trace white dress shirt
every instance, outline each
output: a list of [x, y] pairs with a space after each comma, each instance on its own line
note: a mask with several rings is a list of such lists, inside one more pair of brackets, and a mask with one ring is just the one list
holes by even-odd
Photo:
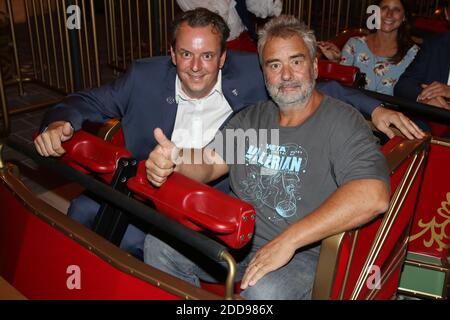
[[450, 69], [449, 71], [449, 75], [447, 84], [450, 85]]
[[202, 148], [212, 141], [216, 133], [225, 121], [233, 112], [229, 104], [225, 98], [222, 91], [221, 71], [219, 71], [217, 83], [211, 91], [206, 97], [199, 99], [193, 99], [187, 96], [183, 90], [178, 76], [176, 77], [175, 94], [175, 98], [178, 105], [174, 128], [171, 139], [178, 148]]

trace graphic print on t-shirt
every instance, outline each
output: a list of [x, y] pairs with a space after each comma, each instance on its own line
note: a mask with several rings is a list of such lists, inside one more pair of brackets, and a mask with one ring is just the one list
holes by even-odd
[[275, 221], [296, 217], [300, 214], [297, 211], [298, 203], [301, 199], [302, 175], [305, 174], [308, 160], [308, 154], [304, 148], [296, 144], [290, 144], [276, 145], [268, 144], [258, 147], [250, 145], [246, 151], [245, 162], [247, 174], [245, 179], [239, 183], [239, 190], [243, 200], [252, 203], [256, 209], [261, 208], [264, 206], [271, 208], [274, 213], [268, 220]]

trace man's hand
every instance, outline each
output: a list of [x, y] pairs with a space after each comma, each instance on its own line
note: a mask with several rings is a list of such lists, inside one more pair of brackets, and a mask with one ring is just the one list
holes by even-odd
[[151, 151], [148, 158], [145, 163], [148, 181], [149, 180], [154, 186], [159, 187], [166, 181], [168, 176], [173, 172], [175, 168], [174, 157], [178, 151], [174, 143], [169, 140], [164, 134], [160, 128], [156, 128], [154, 131], [154, 136], [158, 144], [153, 151]]
[[252, 286], [264, 276], [268, 273], [277, 270], [287, 264], [293, 257], [297, 248], [283, 238], [283, 234], [282, 234], [271, 241], [257, 251], [251, 260], [246, 270], [241, 283], [241, 289], [245, 289], [249, 286]]
[[51, 156], [57, 157], [61, 156], [66, 152], [62, 146], [62, 142], [69, 140], [73, 135], [73, 128], [69, 122], [62, 121], [58, 121], [52, 123], [48, 126], [46, 131], [37, 136], [34, 142], [37, 152], [42, 156], [48, 157]]
[[442, 98], [446, 99], [444, 98], [450, 99], [450, 86], [442, 83], [438, 82], [435, 81], [429, 85], [423, 84], [422, 85], [423, 90], [422, 91], [419, 95], [417, 99], [419, 102], [423, 101], [430, 100], [441, 97]]
[[409, 139], [415, 139], [413, 138], [421, 139], [425, 136], [424, 132], [411, 120], [403, 114], [383, 107], [381, 106], [377, 106], [372, 113], [372, 122], [376, 128], [385, 134], [391, 139], [395, 136], [394, 132], [389, 127], [391, 124], [400, 130], [402, 134], [406, 136]]
[[450, 103], [447, 102], [444, 98], [440, 97], [435, 97], [437, 98], [422, 100], [418, 100], [419, 102], [433, 106], [445, 109], [450, 110]]
[[327, 58], [328, 60], [336, 62], [339, 62], [341, 56], [341, 52], [337, 46], [331, 42], [319, 41], [317, 45], [318, 47]]

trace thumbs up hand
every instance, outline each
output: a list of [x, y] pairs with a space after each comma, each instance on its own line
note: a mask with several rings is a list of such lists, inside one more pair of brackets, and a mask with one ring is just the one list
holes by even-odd
[[148, 179], [154, 186], [159, 187], [166, 181], [168, 176], [175, 170], [175, 165], [178, 155], [178, 150], [173, 142], [170, 141], [164, 134], [160, 128], [156, 128], [154, 131], [154, 137], [158, 144], [153, 151], [151, 151], [148, 158], [145, 163], [147, 176]]
[[58, 121], [52, 123], [48, 125], [47, 130], [42, 133], [38, 135], [34, 141], [35, 147], [38, 153], [42, 156], [47, 157], [51, 156], [55, 157], [59, 157], [63, 155], [66, 151], [62, 146], [62, 142], [69, 140], [73, 135], [74, 131], [70, 123], [63, 121]]

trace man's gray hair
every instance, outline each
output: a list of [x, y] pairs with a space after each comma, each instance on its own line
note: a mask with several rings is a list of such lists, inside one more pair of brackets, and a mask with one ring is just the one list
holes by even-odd
[[287, 15], [281, 15], [268, 21], [258, 33], [258, 52], [261, 65], [263, 65], [262, 51], [269, 38], [278, 37], [285, 39], [296, 35], [303, 39], [310, 53], [311, 59], [315, 59], [316, 55], [317, 47], [316, 39], [313, 31], [307, 28], [305, 24], [293, 16]]

